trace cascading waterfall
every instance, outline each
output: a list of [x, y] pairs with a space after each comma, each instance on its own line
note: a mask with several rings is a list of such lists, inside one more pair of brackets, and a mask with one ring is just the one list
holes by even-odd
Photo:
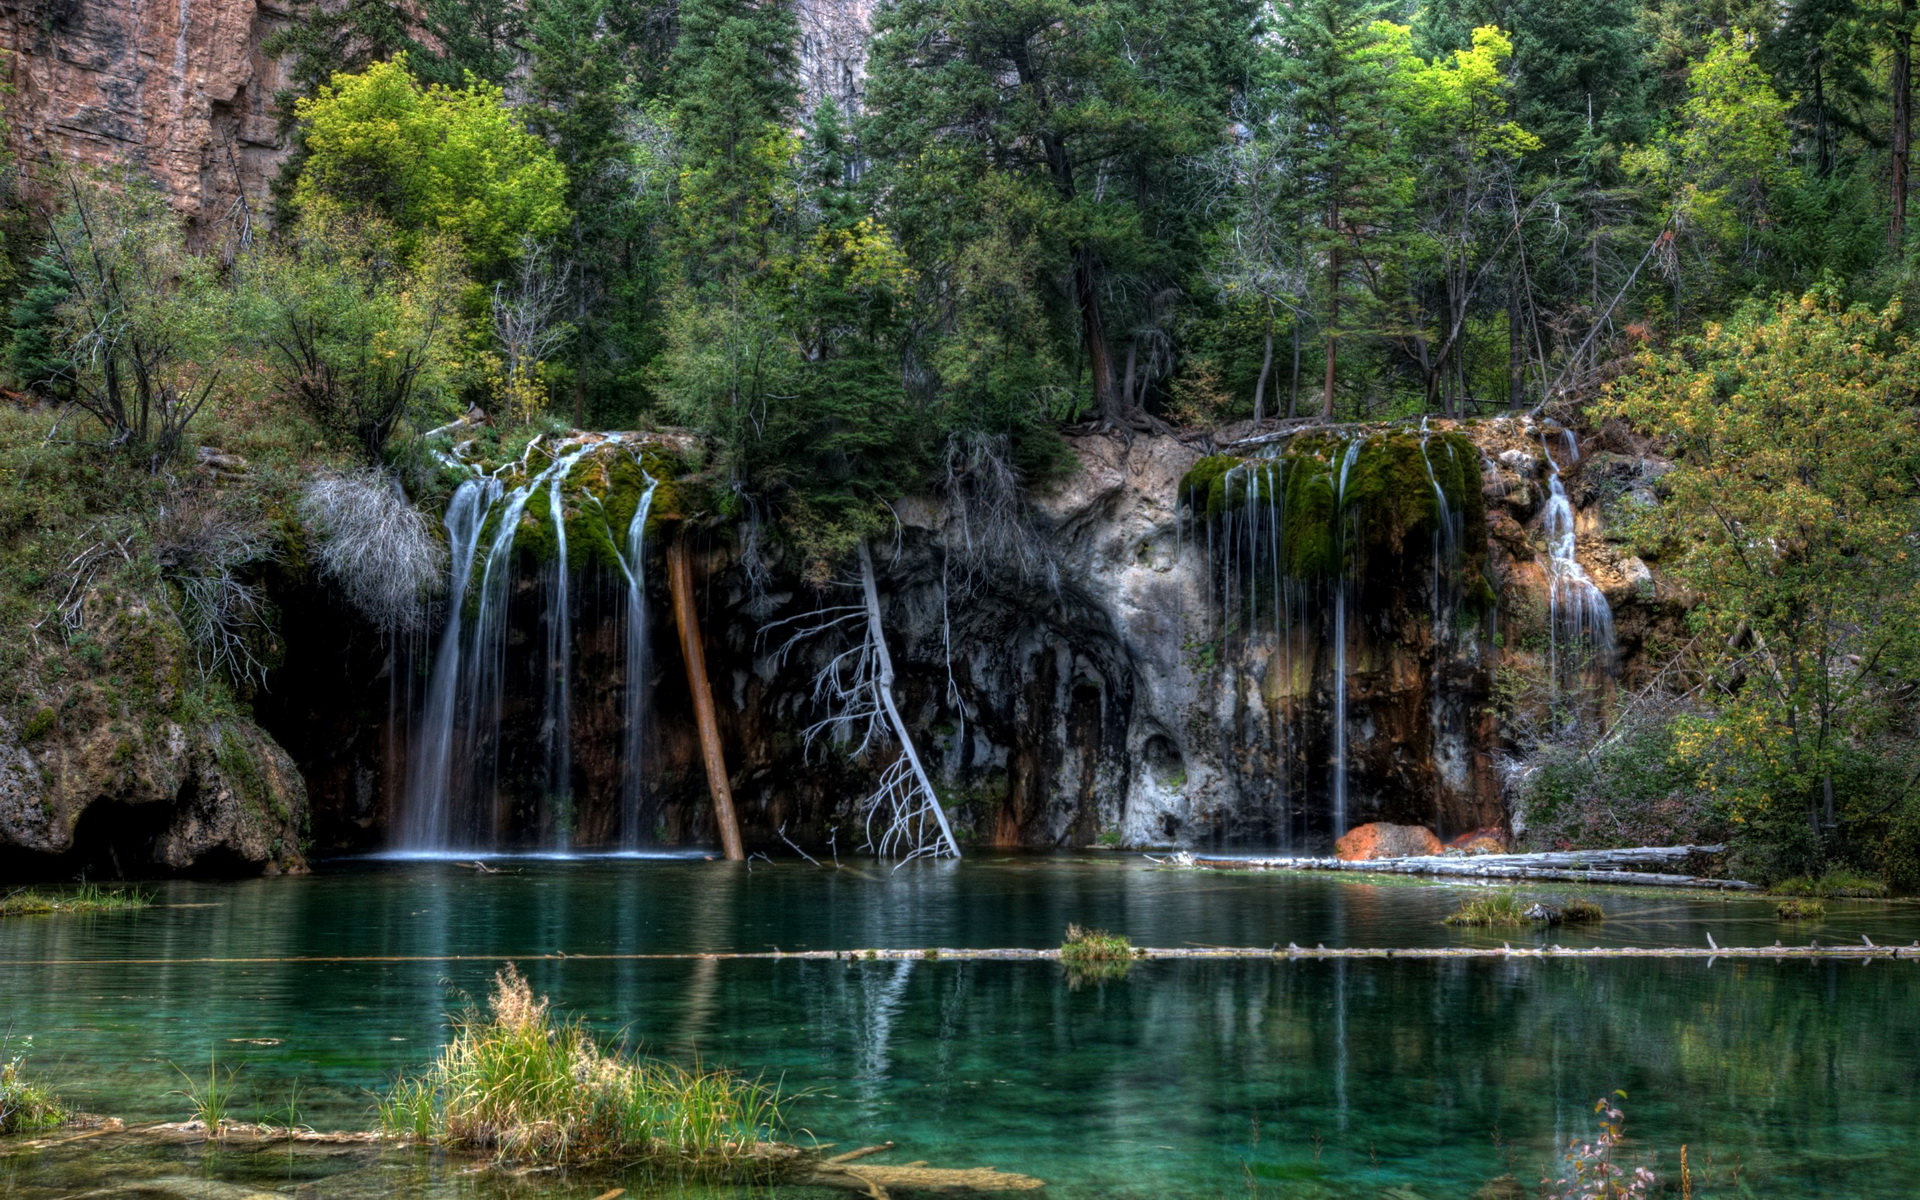
[[408, 765], [407, 798], [398, 844], [415, 849], [444, 847], [449, 841], [449, 778], [454, 746], [453, 736], [462, 658], [462, 637], [467, 587], [485, 518], [499, 492], [498, 480], [487, 478], [464, 481], [450, 501], [444, 522], [449, 537], [450, 565], [447, 624], [435, 652], [427, 697], [414, 750]]
[[[1549, 496], [1542, 519], [1549, 549], [1549, 673], [1558, 688], [1575, 685], [1584, 674], [1612, 675], [1615, 665], [1615, 642], [1612, 612], [1604, 595], [1577, 559], [1575, 520], [1572, 507], [1562, 482], [1560, 469], [1542, 433], [1542, 447], [1547, 459]], [[1562, 430], [1570, 462], [1579, 461], [1578, 442], [1571, 430]]]
[[547, 632], [547, 680], [545, 717], [542, 728], [547, 750], [547, 800], [552, 822], [551, 841], [563, 850], [570, 841], [573, 822], [572, 806], [571, 705], [570, 675], [572, 638], [567, 534], [561, 495], [565, 472], [553, 474], [548, 486], [548, 497], [555, 542], [555, 559], [549, 572], [550, 590], [545, 617]]
[[[1348, 744], [1348, 657], [1347, 612], [1352, 567], [1351, 538], [1339, 536], [1337, 575], [1334, 583], [1335, 597], [1334, 645], [1335, 657], [1332, 782], [1333, 790], [1333, 832], [1336, 839], [1347, 833]], [[1348, 441], [1342, 460], [1335, 494], [1334, 519], [1344, 536], [1351, 520], [1346, 503], [1347, 481], [1364, 439], [1356, 436]]]
[[[427, 695], [415, 732], [394, 848], [406, 854], [501, 849], [508, 841], [500, 786], [503, 717], [508, 696], [509, 607], [514, 600], [528, 505], [537, 497], [545, 499], [553, 552], [537, 591], [545, 635], [542, 686], [537, 685], [544, 791], [536, 823], [545, 850], [568, 850], [576, 828], [572, 743], [573, 573], [564, 488], [581, 459], [620, 437], [582, 437], [547, 449], [548, 463], [537, 470], [531, 466], [539, 440], [516, 462], [462, 484], [450, 502], [445, 520], [451, 547], [447, 621], [435, 649]], [[622, 845], [638, 843], [640, 731], [644, 728], [645, 614], [643, 540], [656, 481], [642, 469], [645, 487], [623, 537], [606, 536], [626, 583], [624, 622], [626, 683], [622, 703], [625, 735], [619, 832]], [[588, 496], [590, 510], [606, 515], [598, 497]]]
[[642, 470], [646, 483], [627, 530], [621, 564], [626, 583], [625, 688], [622, 701], [625, 737], [622, 770], [620, 844], [635, 849], [642, 841], [641, 815], [645, 791], [643, 760], [647, 665], [647, 632], [645, 606], [644, 533], [658, 481]]
[[1463, 788], [1472, 765], [1455, 744], [1465, 742], [1465, 709], [1442, 698], [1443, 688], [1462, 686], [1483, 661], [1477, 644], [1484, 622], [1458, 619], [1491, 604], [1491, 589], [1478, 573], [1485, 551], [1471, 547], [1469, 507], [1480, 500], [1482, 463], [1477, 451], [1460, 433], [1420, 430], [1307, 431], [1249, 454], [1205, 459], [1183, 483], [1185, 502], [1204, 511], [1204, 538], [1196, 540], [1216, 566], [1220, 639], [1209, 653], [1229, 683], [1231, 736], [1239, 741], [1240, 787], [1256, 789], [1266, 798], [1264, 830], [1282, 849], [1322, 848], [1359, 820], [1354, 788], [1380, 788], [1371, 742], [1365, 766], [1356, 757], [1366, 729], [1353, 705], [1361, 651], [1392, 622], [1394, 606], [1423, 593], [1421, 652], [1430, 655], [1431, 705], [1426, 716], [1434, 748], [1436, 814]]

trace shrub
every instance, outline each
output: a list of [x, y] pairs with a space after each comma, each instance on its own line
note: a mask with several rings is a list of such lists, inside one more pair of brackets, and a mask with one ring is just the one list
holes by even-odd
[[7, 1053], [9, 1038], [0, 1038], [0, 1135], [47, 1128], [59, 1125], [70, 1119], [70, 1114], [44, 1086], [27, 1078], [23, 1071], [26, 1042], [21, 1043], [22, 1049], [9, 1057]]
[[724, 1071], [688, 1070], [672, 1064], [602, 1051], [581, 1021], [555, 1023], [545, 997], [538, 998], [511, 963], [495, 977], [487, 1014], [470, 1011], [455, 1019], [453, 1039], [424, 1073], [399, 1080], [381, 1107], [382, 1125], [391, 1133], [459, 1148], [491, 1151], [501, 1159], [562, 1163], [601, 1160], [632, 1161], [737, 1179], [774, 1160], [760, 1155], [783, 1122], [777, 1092]]
[[393, 481], [376, 469], [370, 469], [348, 475], [319, 478], [307, 485], [300, 500], [300, 515], [314, 532], [321, 571], [341, 587], [349, 602], [372, 622], [403, 633], [419, 629], [425, 621], [424, 598], [432, 592], [444, 571], [445, 551], [419, 512], [410, 505]]
[[203, 676], [211, 677], [225, 672], [236, 684], [264, 680], [266, 667], [260, 647], [270, 629], [265, 594], [249, 577], [249, 568], [269, 558], [270, 542], [261, 524], [238, 506], [200, 489], [183, 489], [169, 499], [150, 526], [156, 557], [164, 575], [178, 589], [177, 615], [195, 650]]
[[1824, 916], [1826, 911], [1824, 902], [1820, 899], [1796, 897], [1787, 897], [1776, 904], [1776, 913], [1780, 920], [1789, 920], [1816, 919]]

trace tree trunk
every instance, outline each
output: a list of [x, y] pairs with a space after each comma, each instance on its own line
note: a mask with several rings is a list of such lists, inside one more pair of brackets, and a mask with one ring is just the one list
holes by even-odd
[[940, 803], [893, 697], [894, 670], [881, 622], [875, 574], [867, 544], [863, 541], [859, 547], [863, 589], [869, 637], [877, 663], [876, 687], [886, 715], [925, 802], [925, 808], [933, 816], [946, 852], [957, 858], [960, 851]]
[[1329, 253], [1326, 352], [1321, 417], [1323, 421], [1330, 421], [1334, 418], [1340, 292], [1339, 285], [1340, 263], [1340, 248], [1336, 243]]
[[1293, 316], [1291, 339], [1291, 381], [1287, 415], [1289, 419], [1297, 417], [1301, 378], [1301, 341], [1300, 316], [1297, 311]]
[[1074, 251], [1074, 277], [1077, 301], [1080, 309], [1095, 403], [1100, 414], [1107, 419], [1113, 419], [1122, 414], [1119, 399], [1115, 394], [1113, 375], [1098, 288], [1098, 276], [1091, 251], [1081, 248]]
[[675, 618], [681, 642], [715, 819], [726, 860], [743, 861], [745, 856], [733, 802], [704, 657], [703, 641], [694, 597], [689, 549], [684, 531], [678, 531], [668, 545], [669, 581]]
[[1257, 381], [1253, 401], [1253, 419], [1256, 431], [1265, 420], [1265, 394], [1272, 367], [1274, 336], [1271, 305], [1269, 302], [1266, 313], [1263, 360]]
[[1517, 275], [1509, 284], [1508, 294], [1509, 350], [1509, 406], [1516, 409], [1523, 407], [1525, 400], [1526, 347], [1522, 332], [1522, 309]]
[[1891, 213], [1889, 231], [1889, 246], [1898, 254], [1904, 242], [1907, 201], [1911, 132], [1911, 64], [1912, 34], [1910, 26], [1914, 0], [1901, 0], [1891, 68], [1892, 115], [1891, 148]]

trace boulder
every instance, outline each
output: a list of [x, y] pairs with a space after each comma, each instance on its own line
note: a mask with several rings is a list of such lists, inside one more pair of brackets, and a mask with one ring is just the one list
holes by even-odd
[[1336, 845], [1337, 858], [1348, 861], [1365, 861], [1388, 858], [1437, 855], [1444, 849], [1441, 841], [1433, 832], [1422, 826], [1400, 825], [1380, 822], [1357, 826], [1339, 839]]
[[1509, 848], [1508, 838], [1503, 830], [1497, 826], [1488, 826], [1469, 831], [1454, 838], [1445, 844], [1448, 850], [1473, 855], [1506, 853]]

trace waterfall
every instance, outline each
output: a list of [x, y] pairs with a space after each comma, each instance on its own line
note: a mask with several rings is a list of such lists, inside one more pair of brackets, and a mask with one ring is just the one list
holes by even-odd
[[1348, 735], [1347, 723], [1348, 680], [1347, 609], [1352, 565], [1350, 541], [1345, 535], [1350, 523], [1346, 506], [1346, 488], [1349, 475], [1365, 437], [1357, 434], [1347, 444], [1339, 470], [1334, 507], [1339, 564], [1334, 586], [1335, 596], [1334, 638], [1335, 662], [1332, 774], [1333, 806], [1333, 832], [1336, 839], [1347, 833]]
[[[1213, 561], [1218, 639], [1207, 651], [1223, 685], [1221, 714], [1235, 720], [1243, 787], [1262, 806], [1264, 831], [1286, 850], [1324, 847], [1324, 838], [1343, 836], [1389, 780], [1379, 777], [1380, 763], [1357, 742], [1378, 716], [1372, 694], [1356, 709], [1357, 676], [1408, 652], [1421, 654], [1429, 699], [1423, 715], [1433, 746], [1436, 824], [1443, 823], [1448, 796], [1467, 786], [1466, 707], [1449, 690], [1473, 685], [1485, 621], [1461, 622], [1493, 601], [1491, 590], [1475, 572], [1485, 553], [1466, 544], [1480, 495], [1482, 459], [1460, 433], [1418, 427], [1303, 432], [1291, 440], [1261, 446], [1248, 455], [1203, 460], [1182, 483], [1182, 495], [1201, 512], [1205, 529], [1191, 544]], [[1403, 615], [1431, 634], [1382, 652], [1380, 664], [1355, 657], [1384, 626], [1404, 629]], [[1401, 615], [1389, 607], [1418, 598], [1419, 611]], [[1358, 620], [1385, 605], [1380, 622]]]
[[564, 849], [570, 840], [573, 823], [571, 765], [571, 624], [568, 547], [561, 488], [567, 478], [565, 472], [556, 472], [548, 484], [548, 499], [555, 540], [555, 560], [550, 570], [550, 590], [546, 615], [547, 639], [547, 680], [545, 718], [542, 729], [547, 751], [547, 801], [552, 820], [550, 839], [554, 847]]
[[449, 537], [450, 565], [447, 624], [434, 657], [427, 698], [407, 774], [407, 803], [398, 844], [411, 850], [446, 846], [449, 833], [449, 769], [453, 752], [455, 711], [462, 656], [461, 643], [466, 591], [485, 516], [500, 491], [497, 479], [466, 480], [455, 492], [443, 521]]
[[[537, 438], [518, 462], [462, 484], [450, 502], [445, 520], [451, 548], [447, 616], [435, 650], [425, 704], [415, 732], [394, 840], [396, 850], [414, 853], [497, 850], [507, 845], [500, 777], [502, 726], [507, 687], [509, 614], [520, 557], [518, 542], [530, 502], [545, 493], [555, 552], [539, 591], [546, 637], [539, 731], [545, 751], [545, 793], [541, 810], [546, 849], [567, 850], [574, 830], [572, 770], [572, 569], [563, 490], [576, 463], [610, 440], [594, 437], [563, 442], [547, 450], [548, 464], [536, 470], [529, 463], [541, 446]], [[644, 654], [644, 598], [639, 545], [654, 485], [650, 475], [640, 507], [615, 553], [628, 580], [626, 717], [630, 728], [639, 728]], [[637, 735], [629, 731], [627, 772], [637, 773]], [[503, 482], [510, 474], [521, 481], [510, 488]], [[623, 811], [622, 838], [630, 833]]]
[[647, 627], [645, 617], [644, 533], [658, 481], [642, 470], [646, 484], [627, 529], [621, 565], [626, 582], [625, 663], [626, 685], [622, 700], [625, 738], [622, 768], [620, 842], [629, 849], [639, 846], [642, 839], [641, 816], [646, 782], [642, 773], [646, 686]]
[[[1577, 559], [1574, 512], [1562, 482], [1560, 469], [1542, 435], [1542, 446], [1548, 465], [1549, 497], [1542, 520], [1549, 550], [1549, 674], [1557, 687], [1590, 670], [1611, 676], [1616, 661], [1612, 613], [1604, 595]], [[1571, 462], [1579, 459], [1578, 445], [1572, 430], [1562, 430]]]

